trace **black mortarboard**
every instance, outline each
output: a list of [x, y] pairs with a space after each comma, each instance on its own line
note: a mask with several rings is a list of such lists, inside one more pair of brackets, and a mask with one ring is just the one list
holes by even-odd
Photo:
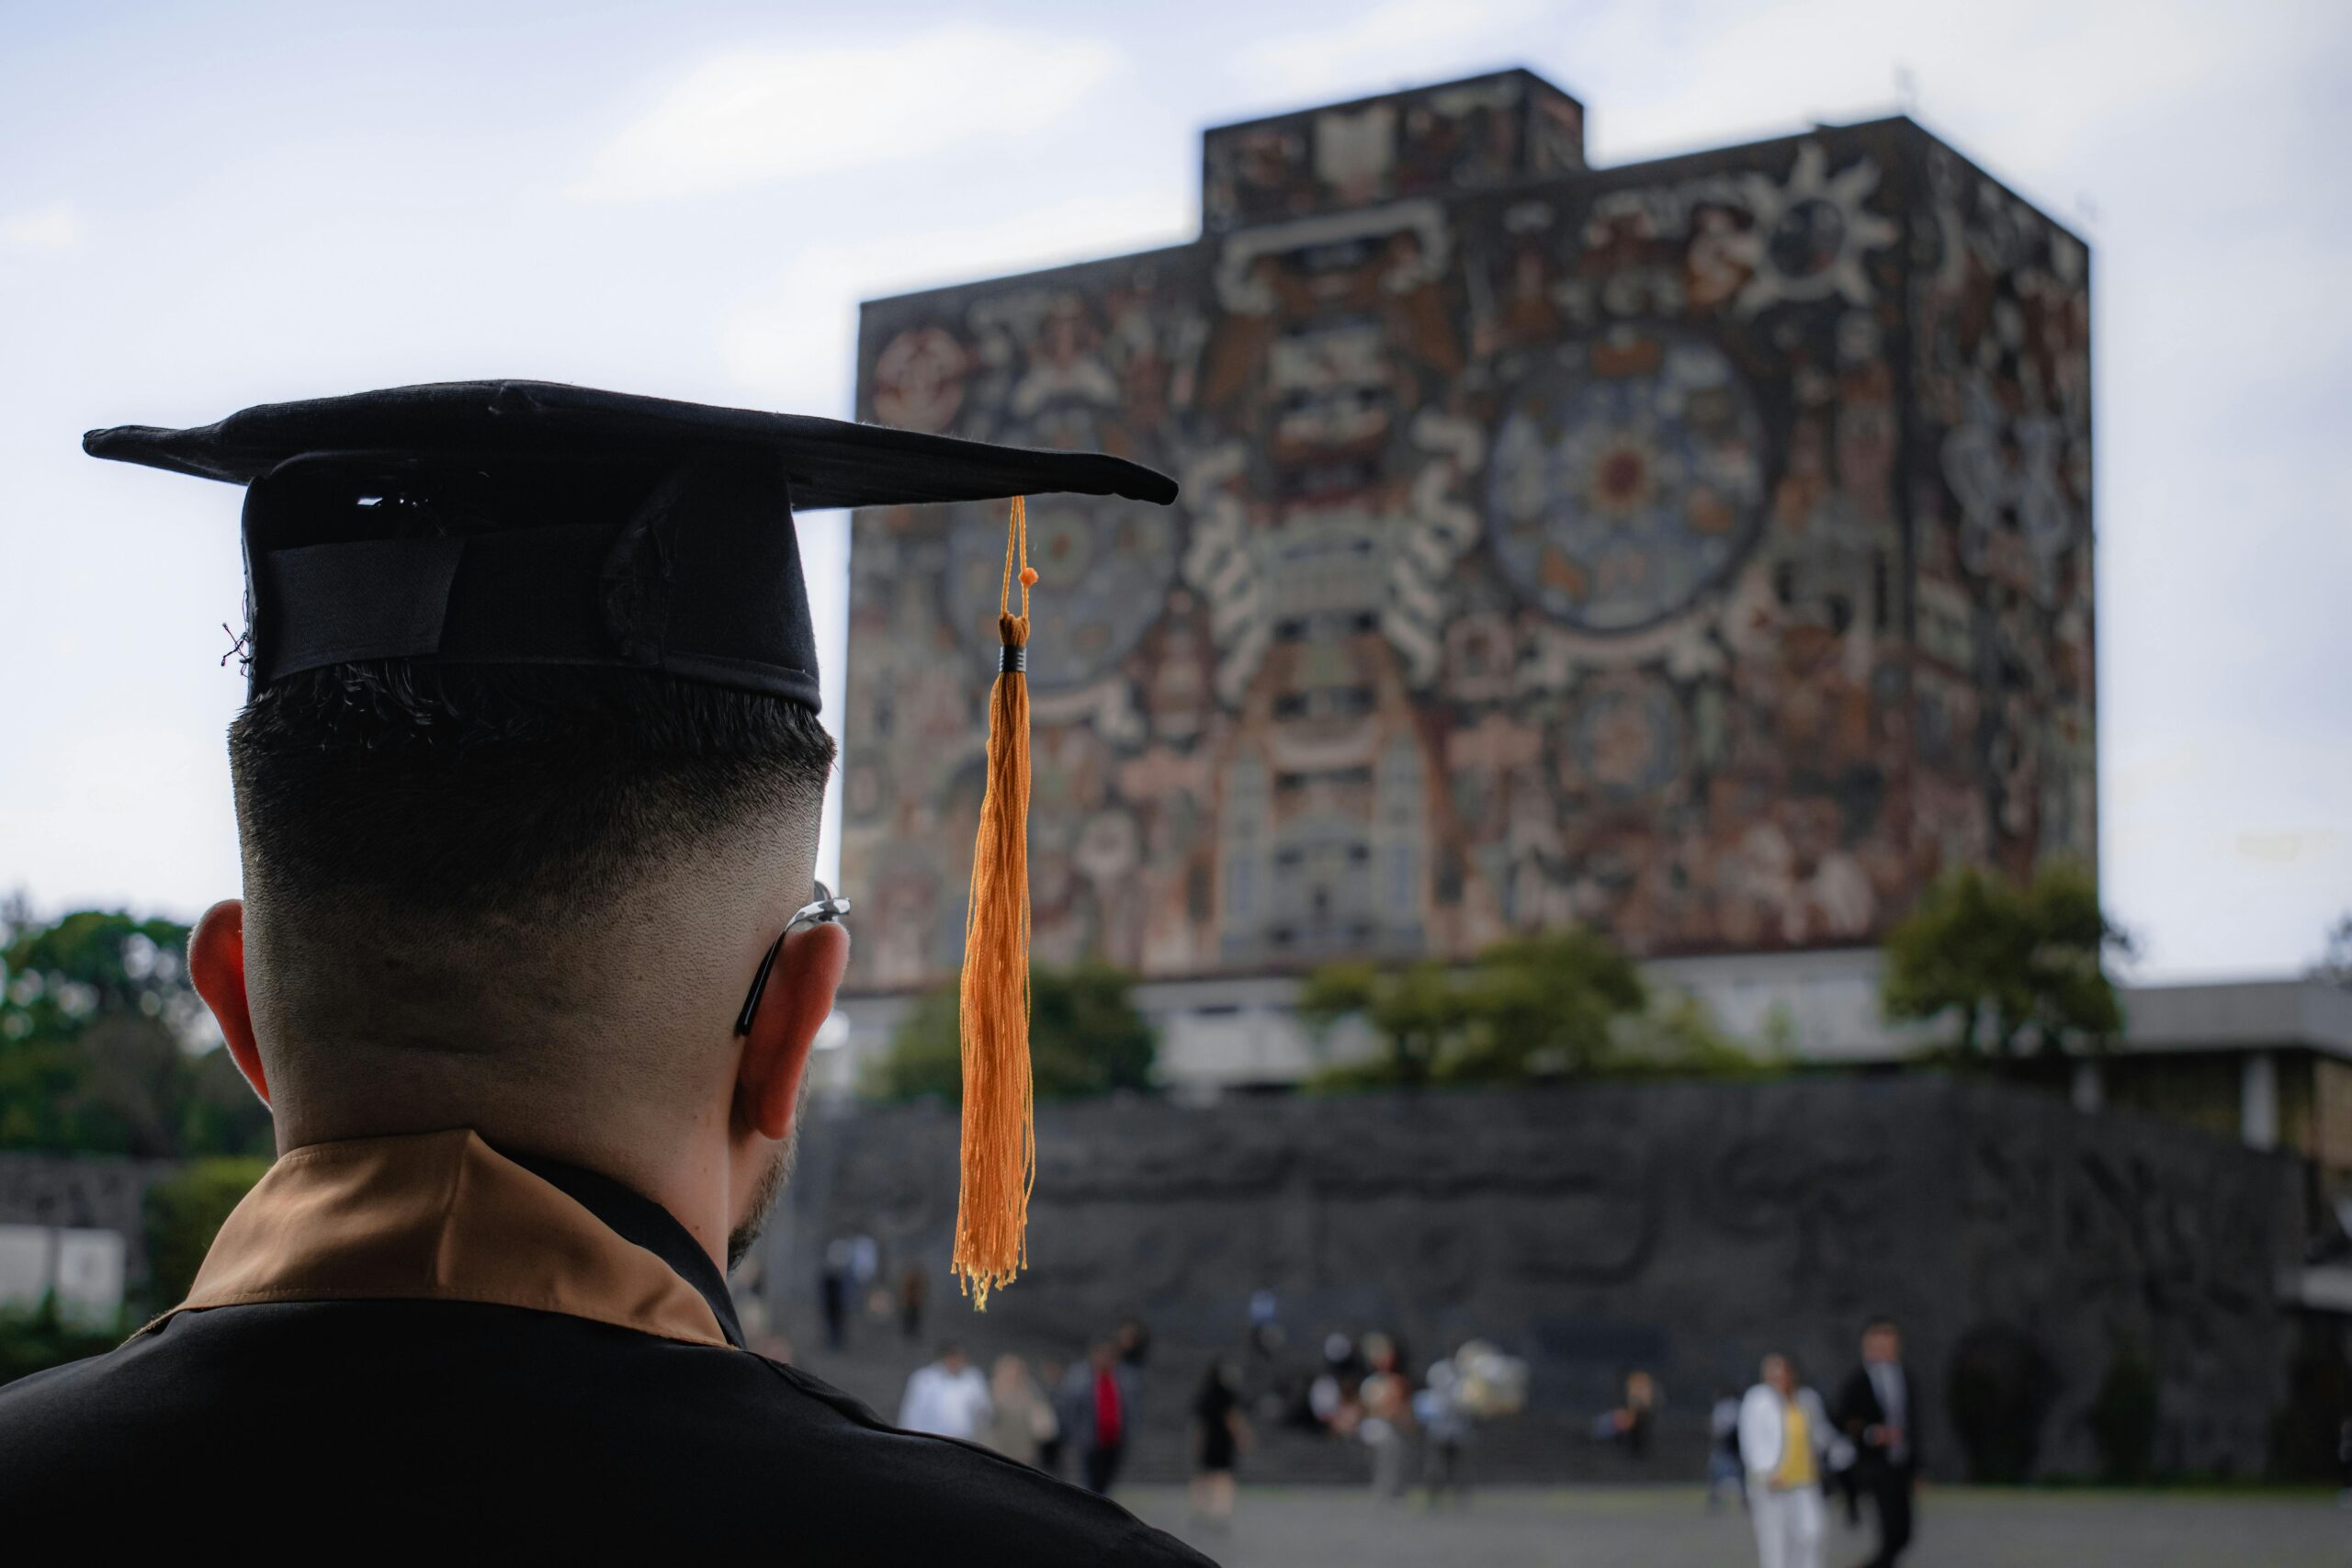
[[707, 406], [527, 380], [431, 384], [247, 409], [210, 425], [180, 430], [129, 425], [88, 433], [89, 454], [248, 486], [244, 525], [252, 691], [301, 670], [377, 657], [466, 663], [551, 663], [630, 667], [818, 705], [817, 660], [791, 510], [991, 499], [1062, 491], [1170, 503], [1177, 486], [1159, 473], [1109, 455], [1015, 448], [820, 418]]
[[1158, 472], [1104, 454], [1021, 449], [809, 417], [709, 407], [539, 382], [488, 381], [425, 385], [245, 410], [212, 425], [176, 431], [129, 425], [87, 434], [90, 455], [243, 484], [251, 692], [297, 671], [369, 659], [633, 668], [819, 705], [818, 663], [791, 510], [1011, 498], [981, 826], [976, 846], [960, 1005], [965, 1077], [963, 1188], [952, 1264], [982, 1303], [1025, 1259], [1025, 1214], [1035, 1167], [1028, 1048], [1030, 919], [1025, 828], [1030, 791], [1025, 648], [1030, 633], [1024, 495], [1063, 491], [1171, 503], [1178, 487]]

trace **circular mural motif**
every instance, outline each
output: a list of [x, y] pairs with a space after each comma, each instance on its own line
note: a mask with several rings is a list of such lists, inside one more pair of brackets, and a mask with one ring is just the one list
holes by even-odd
[[890, 425], [933, 433], [945, 432], [961, 407], [972, 357], [950, 333], [933, 325], [903, 331], [881, 350], [873, 371], [873, 403], [876, 419]]
[[[1027, 674], [1034, 690], [1080, 687], [1111, 672], [1133, 651], [1159, 615], [1176, 575], [1181, 549], [1173, 509], [1083, 496], [1052, 495], [1030, 498], [1027, 508], [1030, 561], [1040, 578], [1032, 593], [1033, 626]], [[994, 611], [1002, 583], [1007, 502], [998, 502], [957, 506], [952, 530], [944, 604], [967, 643], [993, 671], [998, 645]], [[1014, 445], [1043, 445], [1016, 435], [1008, 437]]]
[[1650, 795], [1668, 785], [1680, 773], [1681, 750], [1679, 716], [1673, 693], [1661, 685], [1602, 689], [1579, 705], [1569, 723], [1567, 738], [1575, 769], [1611, 797], [1631, 798]]
[[1702, 338], [1673, 328], [1626, 329], [1563, 349], [1515, 393], [1499, 432], [1491, 462], [1487, 504], [1488, 535], [1503, 573], [1528, 601], [1547, 614], [1589, 632], [1629, 632], [1671, 617], [1727, 573], [1756, 538], [1767, 489], [1762, 425], [1753, 398], [1727, 356]]
[[1798, 281], [1827, 273], [1846, 254], [1848, 225], [1844, 211], [1833, 201], [1815, 196], [1795, 201], [1778, 216], [1765, 242], [1765, 252], [1772, 265], [1783, 278]]

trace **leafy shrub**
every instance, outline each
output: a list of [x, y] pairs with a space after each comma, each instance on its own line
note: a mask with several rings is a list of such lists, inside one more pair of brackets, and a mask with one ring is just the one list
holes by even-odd
[[0, 1384], [113, 1348], [121, 1339], [120, 1325], [103, 1328], [63, 1322], [60, 1317], [52, 1296], [32, 1309], [15, 1307], [0, 1309]]
[[156, 1310], [164, 1310], [183, 1300], [224, 1220], [268, 1168], [269, 1161], [257, 1158], [221, 1157], [191, 1162], [176, 1175], [151, 1185], [145, 1195], [144, 1218], [150, 1265], [149, 1297]]
[[[1157, 1043], [1153, 1030], [1130, 998], [1131, 976], [1107, 964], [1089, 964], [1069, 970], [1032, 968], [1030, 1042], [1035, 1094], [1039, 1100], [1094, 1097], [1120, 1090], [1147, 1091], [1153, 1087]], [[959, 1105], [961, 1094], [961, 1054], [958, 991], [952, 985], [919, 998], [866, 1077], [865, 1091], [873, 1098], [899, 1100], [931, 1098]]]
[[2100, 1479], [2111, 1483], [2134, 1484], [2147, 1481], [2152, 1474], [2159, 1421], [2159, 1383], [2155, 1369], [2135, 1346], [2128, 1342], [2118, 1349], [2086, 1414], [2090, 1432], [2100, 1457]]

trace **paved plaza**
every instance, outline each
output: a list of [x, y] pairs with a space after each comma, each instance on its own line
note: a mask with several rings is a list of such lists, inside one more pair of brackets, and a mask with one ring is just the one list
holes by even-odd
[[[1188, 1525], [1181, 1489], [1138, 1486], [1119, 1495], [1143, 1517], [1183, 1536], [1228, 1568], [1384, 1568], [1412, 1563], [1480, 1568], [1753, 1568], [1757, 1553], [1744, 1517], [1735, 1508], [1710, 1517], [1696, 1487], [1494, 1489], [1477, 1495], [1466, 1512], [1432, 1515], [1417, 1500], [1385, 1506], [1354, 1489], [1272, 1488], [1245, 1490], [1229, 1534]], [[1939, 1488], [1922, 1494], [1920, 1537], [1905, 1568], [2342, 1568], [2352, 1562], [2352, 1514], [2321, 1494], [2228, 1494], [2004, 1491]], [[1849, 1530], [1833, 1515], [1824, 1559], [1828, 1568], [1848, 1568], [1869, 1554], [1870, 1529]]]

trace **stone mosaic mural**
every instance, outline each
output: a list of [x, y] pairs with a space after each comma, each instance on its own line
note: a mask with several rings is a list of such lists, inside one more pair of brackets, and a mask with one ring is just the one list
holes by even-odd
[[[1186, 246], [869, 303], [861, 322], [860, 416], [976, 438], [1117, 451], [1177, 474], [1185, 494], [1173, 510], [1051, 497], [1033, 507], [1035, 951], [1049, 963], [1093, 953], [1153, 977], [1295, 969], [1340, 954], [1469, 953], [1509, 932], [1585, 919], [1644, 954], [1867, 943], [1945, 866], [2094, 854], [2088, 253], [2079, 242], [1908, 120], [1884, 120], [1639, 165], [1586, 169], [1576, 101], [1521, 72], [1208, 132], [1203, 238]], [[883, 991], [935, 980], [958, 963], [993, 650], [1001, 506], [866, 510], [854, 523], [842, 878], [869, 918], [852, 984]]]

